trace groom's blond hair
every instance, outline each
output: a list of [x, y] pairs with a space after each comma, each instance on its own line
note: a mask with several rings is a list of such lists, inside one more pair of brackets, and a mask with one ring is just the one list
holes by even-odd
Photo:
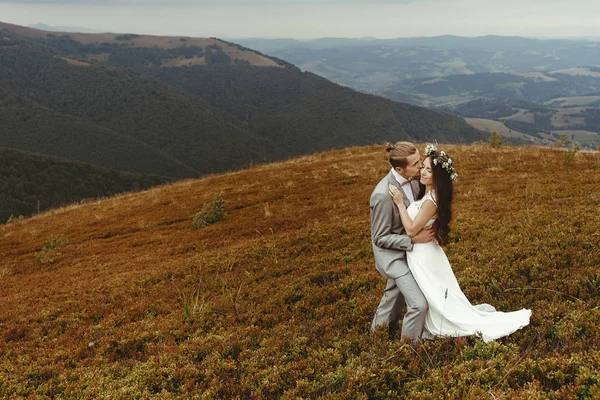
[[389, 161], [393, 168], [406, 168], [407, 164], [407, 157], [411, 155], [416, 153], [417, 149], [413, 143], [407, 142], [398, 142], [394, 144], [390, 143], [386, 144], [386, 150], [388, 153]]

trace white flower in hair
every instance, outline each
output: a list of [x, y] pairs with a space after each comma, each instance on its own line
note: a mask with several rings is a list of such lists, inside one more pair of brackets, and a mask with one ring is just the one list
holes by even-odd
[[425, 154], [430, 157], [431, 157], [433, 165], [438, 166], [436, 165], [441, 164], [442, 168], [449, 174], [451, 180], [455, 180], [458, 176], [453, 166], [453, 162], [451, 158], [447, 156], [446, 151], [438, 151], [436, 145], [432, 143], [428, 143], [425, 148]]

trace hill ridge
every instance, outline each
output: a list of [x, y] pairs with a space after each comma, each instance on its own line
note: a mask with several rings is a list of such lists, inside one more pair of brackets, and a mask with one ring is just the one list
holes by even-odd
[[182, 46], [200, 46], [204, 47], [219, 46], [233, 61], [238, 60], [243, 60], [252, 65], [263, 67], [280, 67], [279, 63], [275, 60], [269, 57], [247, 48], [215, 38], [197, 38], [185, 36], [164, 36], [129, 33], [87, 33], [46, 31], [7, 23], [0, 21], [0, 30], [4, 30], [22, 36], [30, 38], [47, 40], [62, 37], [68, 37], [75, 41], [85, 44], [105, 43], [147, 48], [157, 47], [163, 49], [170, 49]]

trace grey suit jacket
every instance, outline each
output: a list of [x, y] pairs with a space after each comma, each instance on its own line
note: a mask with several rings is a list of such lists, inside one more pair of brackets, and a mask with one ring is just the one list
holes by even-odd
[[[401, 188], [390, 170], [390, 173], [379, 182], [371, 195], [370, 202], [371, 236], [376, 267], [382, 276], [389, 279], [394, 279], [409, 272], [408, 266], [406, 262], [406, 251], [412, 250], [411, 238], [406, 233], [401, 221], [398, 209], [389, 194], [388, 184]], [[410, 184], [415, 200], [416, 200], [420, 190], [419, 183], [416, 178]], [[411, 203], [405, 198], [406, 207]]]

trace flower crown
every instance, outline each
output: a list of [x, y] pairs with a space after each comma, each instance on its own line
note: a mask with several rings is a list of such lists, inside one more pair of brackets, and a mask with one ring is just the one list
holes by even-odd
[[442, 167], [450, 175], [450, 179], [454, 181], [458, 176], [452, 164], [452, 159], [448, 157], [444, 151], [438, 151], [436, 145], [431, 143], [426, 145], [425, 150], [425, 154], [431, 157], [434, 165], [438, 165], [440, 162]]

